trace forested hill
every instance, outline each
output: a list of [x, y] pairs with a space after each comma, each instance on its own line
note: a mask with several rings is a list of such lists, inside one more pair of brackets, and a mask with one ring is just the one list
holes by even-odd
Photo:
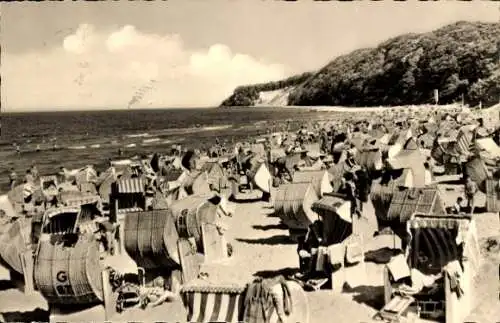
[[375, 48], [357, 50], [349, 54], [336, 58], [316, 73], [306, 73], [278, 82], [238, 87], [231, 96], [223, 102], [221, 106], [250, 106], [258, 103], [262, 104], [262, 93], [279, 90], [275, 95], [285, 97], [287, 105], [304, 106], [367, 106], [425, 104], [433, 103], [433, 89], [439, 89], [440, 103], [445, 104], [459, 101], [464, 97], [466, 104], [475, 105], [481, 100], [484, 107], [497, 103], [500, 98], [500, 25], [493, 23], [471, 22], [457, 22], [429, 33], [419, 34], [405, 34], [386, 41]]

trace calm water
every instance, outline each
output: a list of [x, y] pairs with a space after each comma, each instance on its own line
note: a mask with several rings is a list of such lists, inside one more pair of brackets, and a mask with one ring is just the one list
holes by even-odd
[[[41, 173], [46, 174], [55, 172], [63, 165], [68, 168], [78, 168], [90, 163], [99, 168], [103, 167], [109, 158], [118, 158], [118, 149], [122, 148], [125, 157], [156, 152], [166, 152], [175, 142], [188, 147], [198, 148], [207, 147], [215, 142], [216, 136], [222, 142], [240, 141], [273, 129], [274, 123], [292, 122], [295, 127], [301, 122], [317, 118], [330, 113], [320, 113], [307, 110], [278, 108], [233, 108], [229, 109], [186, 109], [71, 112], [20, 113], [14, 114], [2, 113], [2, 131], [0, 139], [0, 191], [6, 191], [9, 170], [13, 166], [20, 177], [32, 163], [36, 163]], [[13, 143], [21, 145], [21, 155], [16, 154]], [[54, 144], [60, 148], [54, 152]], [[36, 151], [37, 145], [41, 151]]]

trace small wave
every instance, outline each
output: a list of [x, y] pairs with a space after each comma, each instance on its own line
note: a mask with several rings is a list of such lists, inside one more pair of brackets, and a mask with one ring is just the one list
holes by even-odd
[[102, 146], [99, 144], [94, 144], [89, 146], [91, 147], [89, 148], [99, 148]]
[[129, 165], [133, 162], [132, 161], [131, 159], [124, 159], [120, 160], [115, 160], [111, 161], [111, 165], [114, 166], [125, 165]]
[[75, 150], [80, 150], [88, 148], [84, 145], [80, 145], [82, 146], [69, 146], [68, 149]]
[[202, 127], [201, 130], [210, 131], [220, 130], [227, 129], [232, 127], [232, 125], [222, 125], [220, 126], [212, 126]]
[[135, 138], [146, 137], [150, 136], [149, 133], [141, 133], [137, 134], [128, 134], [123, 137], [130, 138]]
[[136, 147], [136, 144], [134, 143], [130, 144], [129, 144], [124, 147], [128, 148], [131, 148]]
[[191, 127], [183, 128], [168, 128], [154, 131], [153, 134], [160, 137], [167, 136], [176, 135], [187, 134], [202, 131], [213, 131], [227, 129], [228, 129], [234, 126], [230, 124], [230, 125], [208, 126]]
[[160, 141], [160, 138], [152, 138], [150, 139], [145, 139], [142, 141], [144, 144], [157, 142]]

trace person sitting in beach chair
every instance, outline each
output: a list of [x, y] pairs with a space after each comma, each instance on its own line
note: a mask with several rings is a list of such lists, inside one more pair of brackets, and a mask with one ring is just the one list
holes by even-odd
[[110, 222], [108, 218], [102, 217], [97, 217], [96, 221], [98, 229], [95, 233], [97, 236], [97, 240], [101, 242], [106, 252], [107, 252], [111, 255], [114, 255], [114, 241], [118, 225], [119, 224], [114, 224]]
[[354, 158], [354, 150], [355, 149], [351, 148], [346, 151], [346, 164], [350, 167], [352, 168], [357, 165], [357, 164]]
[[368, 202], [368, 198], [370, 193], [370, 189], [372, 184], [372, 182], [368, 172], [364, 167], [363, 167], [356, 172], [356, 187], [358, 188], [356, 194], [357, 192], [357, 198], [359, 202], [359, 211], [362, 215], [363, 209], [363, 203], [364, 203]]
[[354, 174], [350, 172], [348, 172], [345, 176], [345, 189], [344, 193], [346, 196], [347, 200], [349, 200], [351, 204], [351, 216], [358, 215], [358, 217], [362, 217], [358, 207], [358, 194], [357, 192], [358, 190], [355, 183], [356, 178]]
[[460, 214], [462, 211], [462, 207], [461, 205], [463, 201], [463, 199], [462, 197], [458, 197], [455, 203], [451, 208], [451, 213], [454, 214]]
[[243, 147], [240, 146], [238, 149], [236, 169], [238, 174], [241, 174], [243, 171], [243, 164], [246, 159], [247, 155], [244, 150]]
[[52, 182], [44, 192], [45, 198], [45, 209], [52, 208], [52, 207], [56, 208], [60, 206], [60, 196], [63, 191], [63, 189], [61, 188], [57, 189], [56, 185]]
[[319, 219], [309, 226], [308, 230], [305, 236], [299, 236], [298, 241], [297, 252], [299, 256], [299, 273], [297, 273], [295, 277], [298, 279], [305, 281], [316, 276], [315, 264], [316, 262], [316, 252], [321, 244], [322, 242], [323, 224]]

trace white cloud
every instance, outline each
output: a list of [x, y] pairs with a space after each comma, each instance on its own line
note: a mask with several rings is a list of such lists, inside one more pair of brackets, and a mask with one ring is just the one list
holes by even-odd
[[59, 47], [41, 52], [16, 55], [6, 52], [2, 60], [2, 105], [7, 110], [14, 110], [19, 107], [29, 109], [57, 107], [100, 108], [112, 107], [125, 108], [134, 96], [138, 102], [134, 106], [172, 107], [181, 106], [214, 106], [231, 93], [235, 86], [281, 79], [284, 75], [284, 66], [263, 62], [253, 57], [239, 53], [233, 53], [229, 47], [223, 44], [216, 44], [201, 50], [192, 50], [185, 47], [180, 35], [160, 35], [144, 33], [129, 25], [108, 33], [100, 32], [90, 25], [82, 23], [74, 33], [64, 38]]

